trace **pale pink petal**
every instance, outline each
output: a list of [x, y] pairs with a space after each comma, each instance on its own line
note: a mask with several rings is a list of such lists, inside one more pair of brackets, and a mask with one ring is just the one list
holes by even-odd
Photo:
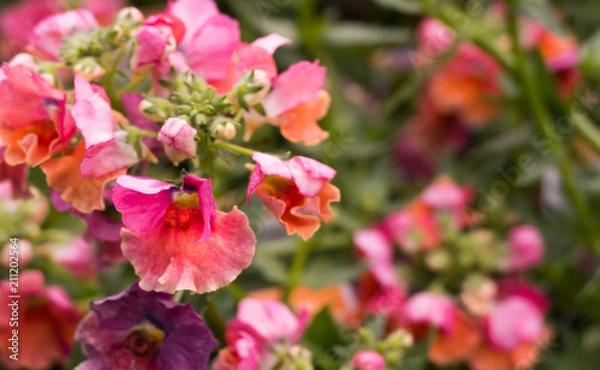
[[208, 19], [220, 13], [213, 0], [178, 0], [176, 1], [170, 1], [168, 4], [165, 12], [168, 14], [174, 15], [180, 19], [185, 25], [185, 35], [180, 44], [182, 48], [186, 48], [192, 40], [197, 31], [205, 24]]
[[172, 203], [171, 193], [171, 189], [175, 188], [173, 185], [152, 179], [123, 175], [118, 178], [112, 194], [112, 200], [116, 208], [123, 216], [123, 224], [128, 228], [145, 237], [150, 234], [163, 223], [163, 217], [166, 210]]
[[199, 75], [203, 75], [207, 81], [223, 79], [227, 77], [233, 54], [240, 44], [240, 31], [238, 22], [227, 16], [223, 15], [215, 15], [207, 20], [205, 24], [195, 33], [190, 43], [185, 50], [188, 58], [188, 63], [193, 72]]
[[509, 297], [514, 296], [523, 298], [529, 301], [537, 307], [539, 311], [544, 312], [548, 309], [549, 303], [548, 299], [544, 294], [544, 293], [534, 286], [516, 277], [512, 277], [510, 278], [505, 278], [498, 282], [498, 295], [501, 297]]
[[292, 179], [292, 172], [285, 162], [274, 156], [258, 152], [255, 152], [252, 157], [256, 164], [251, 176], [247, 193], [247, 201], [249, 202], [252, 195], [256, 189], [263, 181], [266, 176], [277, 176], [288, 179]]
[[84, 9], [77, 9], [54, 15], [49, 17], [38, 23], [34, 29], [30, 38], [30, 42], [37, 51], [41, 52], [43, 56], [53, 60], [59, 60], [59, 53], [64, 43], [65, 38], [73, 33], [74, 30], [81, 31], [85, 31], [89, 29], [99, 27], [92, 13]]
[[106, 142], [115, 138], [113, 117], [111, 107], [108, 102], [104, 100], [100, 94], [95, 93], [91, 85], [86, 79], [81, 76], [75, 76], [75, 93], [78, 99], [75, 103], [71, 111], [77, 127], [81, 131], [85, 140], [86, 150], [95, 144]]
[[277, 301], [263, 301], [251, 298], [246, 298], [239, 303], [236, 318], [240, 321], [249, 325], [263, 338], [269, 343], [273, 344], [283, 340], [289, 343], [296, 343], [302, 335], [305, 328], [302, 323], [291, 311], [285, 304]]
[[538, 339], [543, 335], [544, 329], [543, 314], [532, 302], [520, 297], [509, 297], [501, 302], [494, 310], [488, 318], [487, 323], [488, 335], [491, 343], [498, 348], [504, 350], [511, 350], [517, 348], [520, 344]]
[[296, 156], [286, 162], [292, 171], [295, 183], [302, 195], [309, 197], [315, 196], [321, 189], [326, 181], [333, 179], [337, 172], [332, 168], [321, 163], [313, 159], [301, 156]]
[[353, 236], [354, 244], [364, 257], [369, 265], [369, 269], [379, 283], [384, 286], [395, 285], [398, 281], [398, 277], [392, 262], [393, 254], [392, 245], [383, 232], [377, 229], [363, 229], [355, 232]]
[[271, 55], [280, 47], [287, 44], [291, 44], [293, 42], [287, 38], [276, 33], [272, 33], [268, 35], [257, 39], [250, 45], [259, 47], [267, 51]]
[[324, 87], [326, 68], [319, 66], [318, 61], [311, 63], [307, 61], [302, 61], [293, 65], [274, 79], [272, 92], [262, 102], [268, 117], [275, 117], [303, 103], [311, 102], [317, 99], [317, 94]]
[[455, 306], [452, 300], [448, 297], [430, 292], [421, 292], [409, 297], [406, 302], [404, 308], [404, 319], [410, 324], [426, 324], [442, 330], [446, 334], [452, 334], [454, 328]]
[[200, 294], [216, 290], [231, 283], [251, 262], [254, 252], [256, 241], [254, 234], [250, 228], [245, 214], [235, 208], [229, 213], [217, 212], [211, 235], [204, 241], [198, 242], [199, 236], [203, 234], [204, 221], [199, 217], [190, 220], [189, 225], [185, 230], [174, 227], [159, 227], [146, 238], [141, 238], [135, 233], [126, 229], [122, 229], [122, 247], [124, 256], [133, 264], [137, 275], [141, 278], [140, 285], [143, 289], [170, 292], [178, 290], [190, 290]]
[[421, 22], [417, 30], [417, 42], [419, 46], [419, 53], [425, 54], [421, 56], [428, 59], [433, 59], [449, 47], [450, 47], [455, 38], [453, 32], [445, 24], [438, 20], [433, 18], [427, 18]]
[[133, 144], [126, 141], [126, 133], [122, 131], [115, 133], [115, 138], [94, 145], [85, 152], [83, 160], [80, 166], [81, 176], [84, 177], [101, 178], [107, 175], [130, 167], [138, 162], [138, 156]]
[[239, 79], [243, 77], [244, 73], [254, 70], [261, 70], [265, 72], [270, 79], [277, 75], [277, 68], [272, 56], [268, 52], [263, 49], [253, 45], [245, 45], [237, 50], [237, 62], [234, 67], [234, 79], [237, 81], [232, 81], [233, 84], [237, 83]]

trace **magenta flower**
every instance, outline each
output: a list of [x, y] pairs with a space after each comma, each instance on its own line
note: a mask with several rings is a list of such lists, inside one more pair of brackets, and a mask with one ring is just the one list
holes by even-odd
[[176, 164], [184, 159], [196, 156], [197, 145], [195, 139], [197, 132], [197, 130], [188, 124], [185, 120], [178, 118], [169, 118], [163, 125], [160, 130], [158, 136], [158, 141], [165, 145], [165, 153]]
[[356, 353], [353, 357], [351, 364], [352, 368], [358, 370], [385, 370], [385, 360], [381, 354], [375, 351], [371, 350], [364, 350]]
[[30, 44], [35, 52], [36, 56], [53, 61], [59, 61], [60, 57], [59, 53], [64, 44], [64, 40], [76, 31], [85, 31], [99, 26], [94, 16], [90, 11], [83, 9], [77, 9], [54, 15], [46, 18], [37, 24], [33, 30], [29, 40]]
[[123, 369], [151, 370], [160, 369], [175, 369], [188, 370], [205, 368], [211, 351], [217, 346], [217, 342], [203, 320], [193, 309], [191, 305], [172, 302], [169, 294], [144, 291], [136, 283], [128, 289], [118, 294], [91, 303], [91, 311], [80, 323], [75, 336], [82, 344], [82, 350], [89, 358], [78, 366], [76, 370]]
[[329, 183], [336, 174], [335, 170], [319, 162], [309, 158], [297, 156], [287, 161], [283, 161], [273, 156], [257, 152], [251, 157], [256, 161], [256, 165], [252, 173], [247, 193], [248, 202], [252, 194], [256, 194], [286, 229], [289, 235], [296, 233], [305, 240], [311, 237], [320, 227], [320, 221], [329, 222], [333, 217], [330, 207], [331, 202], [339, 201], [340, 197], [339, 189]]
[[292, 349], [302, 336], [308, 322], [308, 316], [307, 311], [303, 311], [297, 316], [283, 303], [276, 301], [262, 301], [251, 298], [245, 298], [239, 304], [236, 318], [228, 323], [226, 337], [227, 347], [221, 350], [215, 362], [215, 369], [234, 369], [239, 370], [248, 369], [269, 368], [277, 362], [276, 353]]
[[509, 234], [508, 247], [508, 256], [504, 259], [500, 261], [501, 267], [510, 271], [522, 271], [537, 264], [542, 260], [544, 251], [544, 245], [542, 237], [538, 229], [532, 226], [520, 226], [512, 229]]
[[66, 95], [63, 91], [53, 88], [50, 83], [37, 73], [23, 65], [17, 65], [13, 66], [5, 63], [1, 68], [0, 77], [0, 135], [5, 149], [3, 161], [12, 166], [25, 163], [31, 166], [37, 166], [64, 148], [75, 133], [75, 126], [71, 116], [66, 109]]
[[140, 285], [143, 289], [171, 292], [178, 290], [189, 290], [200, 293], [213, 291], [232, 282], [242, 270], [249, 266], [255, 250], [256, 239], [249, 225], [246, 215], [235, 207], [228, 213], [217, 211], [212, 193], [211, 181], [193, 176], [183, 176], [183, 186], [179, 187], [153, 179], [130, 176], [120, 176], [114, 189], [112, 198], [117, 210], [122, 213], [125, 227], [121, 232], [123, 254], [133, 265], [137, 274], [141, 278]]

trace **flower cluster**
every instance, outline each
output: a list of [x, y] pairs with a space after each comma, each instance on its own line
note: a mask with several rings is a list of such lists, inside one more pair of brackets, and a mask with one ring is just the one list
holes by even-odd
[[[512, 91], [503, 82], [505, 72], [499, 62], [473, 42], [460, 40], [450, 28], [437, 19], [425, 18], [417, 28], [417, 47], [411, 57], [414, 67], [428, 76], [417, 99], [416, 113], [401, 131], [397, 142], [395, 157], [405, 170], [410, 179], [430, 178], [443, 155], [449, 151], [459, 151], [467, 147], [469, 133], [498, 120], [501, 116], [503, 102], [511, 98]], [[576, 41], [571, 35], [558, 33], [549, 29], [534, 19], [521, 17], [518, 22], [522, 32], [520, 41], [525, 51], [539, 51], [545, 65], [557, 85], [560, 96], [563, 100], [570, 100], [582, 80], [578, 67], [580, 52]], [[498, 36], [491, 41], [502, 52], [509, 52], [513, 46], [508, 42], [507, 17], [505, 6], [499, 3], [488, 9], [483, 17]]]
[[[331, 203], [341, 200], [339, 189], [332, 184], [336, 170], [306, 156], [293, 156], [257, 150], [233, 143], [252, 140], [253, 133], [267, 123], [280, 129], [271, 133], [293, 144], [317, 145], [329, 136], [316, 122], [327, 114], [331, 96], [325, 90], [326, 69], [316, 61], [300, 61], [279, 72], [273, 54], [292, 40], [273, 33], [249, 43], [242, 42], [239, 22], [220, 12], [213, 0], [170, 0], [163, 12], [147, 16], [134, 7], [120, 9], [121, 2], [84, 1], [78, 9], [45, 0], [31, 0], [2, 15], [1, 26], [8, 36], [14, 35], [17, 54], [0, 67], [0, 179], [2, 210], [14, 218], [5, 240], [16, 232], [20, 239], [21, 266], [65, 279], [76, 278], [83, 284], [96, 281], [100, 270], [110, 270], [116, 263], [129, 262], [140, 281], [127, 291], [92, 303], [92, 312], [81, 322], [76, 335], [89, 359], [79, 365], [79, 369], [104, 368], [116, 361], [118, 368], [198, 368], [204, 366], [217, 342], [191, 306], [171, 302], [171, 293], [207, 294], [232, 283], [252, 262], [257, 239], [245, 211], [241, 210], [254, 194], [290, 234], [297, 234], [305, 240], [313, 236], [322, 223], [334, 219]], [[23, 351], [21, 365], [42, 368], [65, 361], [72, 347], [72, 333], [80, 315], [60, 313], [73, 309], [65, 294], [44, 293], [41, 275], [34, 275], [35, 310], [57, 311], [60, 333], [45, 321], [24, 313], [32, 328], [22, 329]], [[283, 338], [295, 343], [307, 322], [300, 319], [294, 334], [290, 332], [271, 337], [260, 331], [234, 329], [240, 338], [227, 341], [234, 348], [251, 342], [259, 355]], [[66, 219], [74, 223], [71, 231], [40, 228], [48, 212], [48, 199], [56, 211], [69, 213]], [[33, 167], [50, 189], [46, 197], [26, 181]], [[238, 181], [244, 172], [243, 188], [226, 194], [212, 184]], [[246, 318], [258, 307], [250, 301], [239, 308], [239, 323], [254, 323]], [[289, 348], [291, 361], [309, 361], [305, 348]], [[278, 314], [288, 312], [282, 304], [265, 305], [265, 321], [272, 306]], [[28, 287], [22, 291], [29, 301]]]
[[[386, 315], [389, 328], [405, 328], [413, 333], [416, 340], [425, 340], [431, 331], [436, 333], [428, 353], [429, 360], [439, 365], [450, 365], [466, 360], [472, 369], [528, 369], [536, 360], [549, 339], [550, 330], [543, 321], [549, 304], [543, 293], [524, 279], [523, 273], [540, 262], [543, 256], [543, 240], [538, 230], [532, 226], [514, 226], [508, 233], [507, 239], [503, 240], [482, 226], [484, 219], [469, 209], [471, 197], [469, 188], [459, 186], [448, 178], [439, 178], [421, 193], [412, 203], [389, 215], [380, 223], [370, 228], [357, 231], [354, 235], [354, 242], [359, 253], [369, 266], [369, 270], [360, 280], [357, 294], [364, 313]], [[429, 272], [425, 275], [417, 273], [423, 269]]]

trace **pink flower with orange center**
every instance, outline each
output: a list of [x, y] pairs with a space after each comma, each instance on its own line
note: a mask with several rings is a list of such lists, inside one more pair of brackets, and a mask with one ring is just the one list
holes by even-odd
[[56, 89], [46, 80], [42, 76], [25, 66], [4, 64], [0, 71], [0, 133], [1, 145], [6, 147], [4, 154], [4, 162], [12, 166], [25, 163], [31, 166], [39, 165], [64, 148], [75, 133], [75, 124], [70, 114], [66, 109], [66, 95], [63, 91]]
[[141, 278], [140, 285], [143, 289], [170, 292], [178, 290], [190, 290], [197, 293], [203, 293], [213, 291], [232, 282], [242, 270], [249, 266], [255, 250], [256, 239], [245, 214], [235, 208], [229, 213], [217, 211], [212, 192], [211, 181], [193, 176], [183, 176], [183, 186], [179, 187], [153, 179], [130, 176], [119, 176], [112, 197], [116, 209], [122, 213], [124, 227], [121, 232], [123, 254], [133, 265], [137, 275]]
[[287, 161], [283, 161], [276, 157], [266, 154], [255, 152], [252, 157], [256, 162], [249, 184], [247, 194], [248, 202], [253, 193], [257, 195], [285, 228], [289, 235], [296, 233], [305, 240], [309, 239], [320, 227], [320, 221], [329, 222], [334, 217], [329, 204], [340, 200], [340, 194], [339, 189], [330, 183], [336, 173], [334, 169], [312, 159], [300, 156], [295, 157]]

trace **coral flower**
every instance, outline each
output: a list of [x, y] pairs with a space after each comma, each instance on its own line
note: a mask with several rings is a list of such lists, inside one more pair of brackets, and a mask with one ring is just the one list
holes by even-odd
[[189, 176], [183, 176], [183, 184], [180, 188], [154, 179], [129, 176], [120, 176], [117, 180], [112, 197], [116, 209], [122, 213], [125, 227], [121, 232], [123, 254], [133, 265], [137, 274], [141, 278], [140, 285], [141, 289], [171, 292], [178, 290], [189, 290], [200, 293], [213, 291], [232, 282], [244, 268], [248, 267], [253, 257], [256, 241], [245, 214], [235, 208], [229, 213], [216, 211], [210, 180]]
[[14, 65], [4, 64], [0, 71], [0, 136], [2, 143], [6, 148], [3, 161], [12, 166], [23, 163], [36, 166], [43, 162], [59, 151], [65, 146], [75, 133], [75, 126], [71, 116], [66, 110], [66, 94], [62, 91], [54, 88], [42, 76], [23, 65]]
[[335, 170], [321, 163], [309, 158], [297, 156], [287, 161], [283, 161], [273, 156], [257, 152], [251, 157], [256, 161], [256, 165], [252, 173], [247, 193], [248, 202], [253, 193], [258, 196], [286, 229], [289, 235], [296, 233], [305, 240], [309, 239], [320, 227], [320, 221], [329, 222], [333, 217], [330, 207], [331, 202], [339, 201], [340, 197], [339, 189], [329, 183], [335, 175]]
[[291, 66], [275, 78], [272, 83], [273, 89], [265, 99], [263, 103], [267, 116], [261, 119], [256, 116], [250, 116], [248, 129], [252, 130], [267, 122], [280, 126], [281, 134], [288, 140], [295, 143], [303, 143], [307, 145], [315, 145], [328, 138], [328, 133], [320, 128], [317, 121], [325, 116], [328, 110], [330, 102], [330, 96], [323, 88], [325, 81], [325, 68], [318, 65], [318, 62], [311, 63], [306, 61], [301, 61]]
[[[11, 298], [15, 284], [5, 280], [1, 282], [0, 287], [1, 294], [0, 299], [3, 308], [0, 312], [0, 333], [5, 340], [10, 340], [14, 329], [18, 329], [18, 341], [17, 345], [18, 361], [10, 360], [9, 355], [15, 352], [10, 350], [11, 342], [5, 343], [0, 347], [2, 365], [10, 369], [20, 369], [25, 367], [29, 369], [41, 370], [51, 368], [56, 364], [65, 365], [73, 345], [75, 329], [82, 315], [76, 308], [63, 289], [57, 286], [45, 287], [43, 274], [37, 270], [23, 271], [19, 276], [18, 292], [19, 298]], [[18, 300], [18, 327], [11, 325], [11, 304]]]
[[76, 339], [81, 342], [83, 351], [89, 358], [78, 366], [76, 370], [113, 369], [117, 370], [136, 369], [140, 370], [173, 369], [189, 370], [205, 368], [211, 351], [218, 345], [216, 341], [202, 319], [189, 304], [181, 304], [170, 301], [170, 294], [143, 291], [137, 284], [120, 293], [91, 303], [92, 311], [82, 321], [77, 330]]
[[457, 52], [430, 80], [430, 96], [437, 111], [446, 115], [457, 115], [462, 122], [471, 125], [481, 125], [496, 117], [499, 112], [498, 107], [493, 104], [492, 100], [499, 97], [501, 93], [499, 79], [501, 68], [496, 61], [472, 44], [467, 43], [460, 46]]

